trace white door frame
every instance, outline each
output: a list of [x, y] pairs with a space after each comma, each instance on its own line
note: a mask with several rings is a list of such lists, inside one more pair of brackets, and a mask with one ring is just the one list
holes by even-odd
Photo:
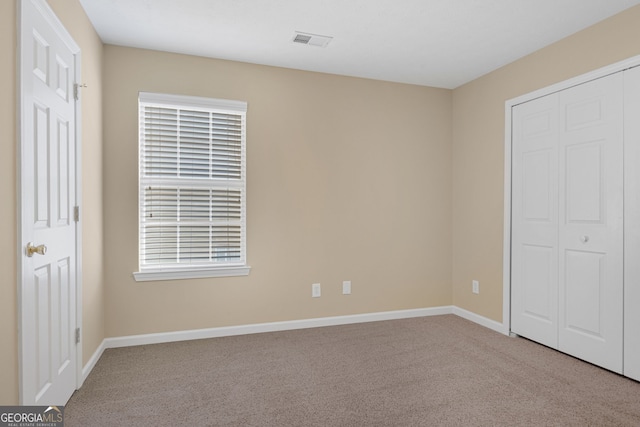
[[[47, 21], [74, 56], [75, 82], [81, 82], [81, 53], [80, 48], [71, 36], [45, 0], [22, 0], [17, 2], [17, 24], [18, 38], [17, 61], [18, 67], [16, 75], [19, 91], [16, 98], [17, 104], [16, 110], [17, 128], [17, 156], [16, 165], [17, 187], [16, 207], [17, 211], [17, 295], [18, 329], [19, 397], [21, 405], [25, 399], [23, 381], [25, 365], [24, 360], [22, 334], [23, 328], [22, 321], [23, 255], [25, 250], [23, 244], [25, 240], [22, 210], [23, 199], [22, 184], [22, 172], [25, 167], [34, 167], [29, 164], [23, 163], [22, 152], [22, 145], [26, 131], [26, 124], [22, 119], [22, 99], [25, 91], [23, 73], [32, 72], [24, 68], [22, 60], [25, 40], [22, 35], [24, 25], [22, 8], [26, 7], [25, 3], [29, 1], [41, 15]], [[82, 233], [81, 221], [76, 223], [76, 269], [75, 273], [76, 281], [76, 328], [82, 329]], [[76, 195], [75, 206], [81, 207], [81, 103], [79, 99], [75, 104], [75, 139], [74, 143], [75, 151], [75, 173], [76, 177], [75, 190]], [[79, 389], [83, 382], [82, 367], [82, 338], [76, 346], [76, 389]]]
[[[511, 333], [511, 207], [512, 151], [512, 108], [519, 104], [563, 90], [577, 85], [640, 65], [640, 55], [639, 55], [561, 82], [509, 100], [505, 101], [505, 120], [504, 179], [504, 223], [503, 264], [503, 302], [502, 329], [505, 334]], [[625, 182], [628, 174], [625, 170]]]
[[625, 322], [629, 322], [624, 329], [624, 375], [634, 379], [640, 381], [640, 321], [640, 313], [637, 309], [640, 303], [640, 265], [637, 261], [640, 257], [640, 190], [636, 183], [640, 182], [640, 148], [640, 123], [638, 119], [640, 115], [640, 67], [625, 72], [624, 132], [626, 141], [624, 161], [625, 179], [634, 185], [625, 185], [624, 203], [625, 227], [625, 239], [624, 243], [625, 259], [625, 278], [624, 309]]

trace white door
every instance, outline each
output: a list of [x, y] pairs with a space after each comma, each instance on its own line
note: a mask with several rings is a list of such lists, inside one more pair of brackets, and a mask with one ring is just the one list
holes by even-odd
[[560, 142], [559, 153], [560, 175], [559, 292], [559, 350], [619, 373], [622, 371], [623, 333], [623, 89], [623, 73], [617, 73], [560, 92]]
[[[73, 213], [76, 199], [75, 104], [73, 86], [75, 79], [77, 57], [72, 52], [68, 41], [61, 36], [59, 23], [44, 1], [21, 0], [21, 71], [21, 110], [20, 172], [21, 240], [22, 244], [20, 296], [20, 367], [21, 403], [25, 405], [64, 405], [76, 388], [77, 358], [75, 334], [76, 324], [76, 226]], [[42, 248], [39, 253], [29, 254], [28, 243]]]
[[622, 372], [623, 332], [623, 97], [623, 73], [618, 73], [513, 107], [512, 210], [512, 331], [554, 348], [617, 372]]
[[625, 86], [625, 122], [624, 126], [625, 138], [625, 265], [624, 350], [624, 375], [640, 381], [640, 214], [640, 66], [624, 72]]
[[517, 106], [513, 109], [512, 200], [512, 304], [511, 327], [513, 332], [554, 348], [558, 347], [558, 144], [559, 131], [558, 95], [552, 94]]

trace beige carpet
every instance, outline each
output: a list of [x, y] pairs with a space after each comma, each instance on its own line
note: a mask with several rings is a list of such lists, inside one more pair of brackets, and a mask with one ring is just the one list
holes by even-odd
[[441, 316], [261, 334], [107, 350], [81, 389], [72, 398], [65, 409], [65, 426], [441, 426], [640, 426], [640, 383], [612, 373], [521, 338], [509, 338], [455, 316]]

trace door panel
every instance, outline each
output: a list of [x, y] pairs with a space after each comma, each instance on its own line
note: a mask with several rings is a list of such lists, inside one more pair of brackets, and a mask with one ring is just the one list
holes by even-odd
[[562, 256], [559, 271], [559, 349], [567, 353], [617, 372], [622, 372], [623, 328], [622, 310], [623, 300], [623, 73], [616, 73], [560, 92], [560, 123], [559, 152], [561, 168], [559, 187], [560, 206], [559, 249]]
[[552, 247], [548, 247], [529, 245], [524, 244], [522, 247], [522, 269], [523, 304], [522, 315], [532, 317], [536, 320], [549, 324], [553, 323], [555, 315], [555, 310], [551, 307], [550, 302], [556, 289], [550, 284], [554, 283], [551, 271], [555, 271], [555, 263], [553, 258], [557, 252]]
[[603, 224], [603, 177], [602, 173], [603, 165], [603, 155], [605, 140], [573, 145], [566, 148], [565, 156], [566, 162], [565, 168], [566, 182], [566, 212], [568, 224], [590, 223]]
[[[49, 222], [49, 189], [47, 182], [49, 173], [48, 150], [48, 139], [49, 109], [44, 105], [36, 101], [34, 104], [34, 127], [35, 133], [33, 137], [35, 164], [33, 167], [33, 173], [35, 176], [35, 191], [27, 194], [33, 194], [35, 198], [34, 202], [35, 214], [34, 228], [46, 228]], [[29, 140], [24, 143], [28, 144]]]
[[70, 91], [71, 75], [70, 65], [60, 56], [56, 55], [56, 71], [55, 75], [56, 79], [54, 88], [57, 95], [65, 102], [69, 102], [71, 97]]
[[37, 372], [37, 377], [36, 400], [48, 388], [48, 384], [52, 383], [52, 376], [51, 367], [49, 362], [51, 351], [51, 345], [48, 325], [49, 321], [50, 296], [51, 282], [50, 266], [46, 265], [39, 268], [34, 271], [34, 281], [36, 302], [35, 303], [37, 310], [35, 314], [37, 328], [35, 337], [37, 361], [36, 360]]
[[565, 326], [569, 330], [602, 339], [601, 321], [602, 316], [600, 303], [603, 299], [603, 294], [606, 290], [606, 278], [605, 274], [606, 269], [604, 264], [605, 254], [566, 250], [564, 263], [565, 269]]
[[511, 313], [512, 331], [551, 347], [557, 348], [558, 326], [557, 320], [558, 304], [558, 204], [557, 200], [558, 174], [558, 100], [557, 93], [513, 107], [512, 239], [512, 300]]
[[522, 154], [523, 180], [523, 220], [528, 222], [537, 221], [547, 222], [551, 221], [550, 178], [550, 174], [553, 169], [552, 159], [553, 155], [552, 150], [540, 150]]
[[[603, 99], [599, 97], [588, 99], [581, 99], [577, 101], [569, 103], [565, 105], [565, 129], [569, 132], [596, 126], [603, 124]], [[584, 84], [583, 84], [579, 91], [584, 91], [585, 87], [584, 85], [590, 85], [594, 83], [589, 82]], [[566, 90], [570, 91], [573, 89], [568, 89]]]
[[57, 192], [57, 198], [56, 202], [57, 208], [57, 225], [64, 226], [70, 225], [70, 194], [71, 190], [69, 176], [70, 176], [69, 161], [70, 153], [72, 149], [69, 138], [69, 122], [58, 116], [57, 122], [55, 138], [54, 142], [57, 149], [55, 153], [57, 157], [57, 174], [55, 183]]

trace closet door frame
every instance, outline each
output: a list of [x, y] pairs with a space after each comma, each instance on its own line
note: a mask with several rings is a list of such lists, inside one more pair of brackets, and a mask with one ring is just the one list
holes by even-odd
[[632, 325], [637, 325], [635, 329], [630, 327], [624, 327], [624, 346], [623, 350], [624, 370], [624, 375], [634, 379], [640, 382], [640, 261], [640, 206], [640, 162], [640, 66], [625, 73], [624, 78], [625, 89], [624, 116], [625, 149], [624, 164], [625, 176], [624, 199], [624, 215], [625, 219], [624, 242], [624, 278], [625, 282], [624, 297], [624, 320]]
[[[503, 264], [503, 299], [502, 332], [506, 334], [511, 334], [511, 239], [512, 224], [511, 220], [512, 186], [512, 109], [517, 105], [603, 77], [632, 68], [640, 66], [640, 55], [633, 57], [561, 82], [506, 101], [505, 106], [504, 193], [504, 223]], [[638, 298], [635, 307], [640, 307], [640, 270], [636, 273], [627, 271], [625, 266], [625, 285], [639, 287], [630, 293], [625, 290], [625, 304], [628, 308], [632, 301], [626, 301], [626, 296], [633, 296]], [[635, 183], [639, 181], [633, 177], [640, 178], [640, 167], [632, 175], [631, 168], [625, 168], [625, 194], [640, 192], [640, 186]], [[640, 310], [638, 310], [637, 320], [640, 325]], [[627, 238], [628, 230], [625, 224], [625, 241]], [[625, 262], [629, 255], [625, 251]], [[640, 232], [640, 224], [635, 226]], [[640, 253], [640, 249], [635, 252]]]

